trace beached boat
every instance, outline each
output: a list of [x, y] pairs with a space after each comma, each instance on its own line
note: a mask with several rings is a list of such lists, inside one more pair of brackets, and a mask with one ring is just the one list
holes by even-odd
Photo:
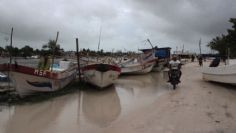
[[156, 63], [152, 70], [154, 72], [159, 72], [163, 70], [165, 66], [168, 62], [165, 60], [159, 59]]
[[151, 49], [141, 49], [139, 50], [145, 53], [148, 52], [154, 52], [156, 58], [158, 58], [158, 60], [156, 60], [156, 63], [152, 70], [152, 71], [157, 72], [158, 72], [164, 69], [165, 65], [169, 62], [170, 58], [170, 52], [171, 48], [169, 47], [165, 47], [159, 48], [155, 47]]
[[4, 74], [0, 72], [0, 81], [7, 81], [8, 78], [7, 75]]
[[83, 72], [85, 82], [87, 82], [100, 88], [103, 88], [113, 84], [120, 74], [121, 70], [118, 66], [114, 65], [99, 63], [95, 63], [97, 64], [91, 64], [87, 65], [82, 68], [82, 74]]
[[153, 52], [147, 52], [149, 53], [144, 53], [139, 56], [138, 58], [130, 60], [124, 63], [119, 64], [119, 65], [121, 69], [121, 74], [145, 74], [151, 72], [151, 71], [155, 65], [158, 58], [155, 57]]
[[121, 67], [121, 74], [145, 74], [151, 72], [151, 71], [154, 66], [156, 62], [154, 61], [150, 62], [144, 63], [143, 64], [138, 62], [136, 62], [128, 64], [123, 65], [119, 66]]
[[233, 65], [224, 65], [216, 67], [203, 67], [202, 74], [203, 72], [203, 79], [207, 81], [213, 81], [223, 83], [236, 84], [236, 64], [231, 64]]
[[51, 71], [52, 70], [42, 70], [35, 68], [14, 64], [10, 65], [6, 64], [1, 64], [0, 67], [0, 71], [9, 71], [10, 75], [10, 79], [13, 80], [15, 89], [21, 97], [23, 97], [27, 95], [30, 95], [37, 92], [52, 92], [63, 88], [74, 80], [76, 76], [76, 69], [77, 69], [76, 65], [72, 65], [69, 61], [60, 61], [59, 66], [59, 68], [56, 68]]

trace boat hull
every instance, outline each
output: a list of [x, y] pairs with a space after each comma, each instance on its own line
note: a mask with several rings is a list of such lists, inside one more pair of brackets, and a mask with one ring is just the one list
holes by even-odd
[[70, 83], [76, 78], [76, 68], [75, 66], [70, 68], [70, 69], [60, 72], [53, 72], [46, 70], [40, 70], [24, 66], [17, 66], [13, 65], [9, 68], [11, 68], [10, 74], [10, 78], [13, 82], [14, 87], [18, 94], [22, 97], [29, 95], [31, 95], [38, 92], [51, 92], [56, 91], [63, 88]]
[[94, 65], [89, 65], [85, 66], [82, 70], [84, 75], [84, 79], [86, 83], [87, 82], [100, 88], [104, 88], [113, 84], [118, 77], [119, 77], [120, 73], [120, 69], [119, 67], [107, 64], [92, 64]]
[[163, 70], [164, 69], [164, 65], [167, 63], [164, 62], [160, 62], [154, 66], [152, 70], [154, 72], [159, 72]]
[[236, 84], [236, 74], [228, 75], [219, 75], [207, 74], [203, 74], [203, 79], [207, 81], [212, 81], [221, 83]]
[[76, 74], [72, 74], [62, 79], [50, 79], [43, 77], [34, 76], [21, 73], [15, 72], [10, 72], [10, 75], [13, 80], [14, 80], [14, 86], [19, 95], [22, 97], [29, 95], [31, 95], [38, 92], [51, 92], [56, 91], [63, 88], [74, 80], [76, 76]]
[[236, 64], [232, 65], [228, 65], [216, 67], [203, 67], [202, 74], [203, 72], [203, 76], [202, 78], [207, 81], [212, 81], [216, 82], [232, 84], [236, 84]]
[[121, 74], [145, 74], [151, 72], [155, 64], [155, 62], [150, 62], [152, 63], [147, 63], [142, 65], [138, 63], [136, 64], [128, 65], [121, 67]]

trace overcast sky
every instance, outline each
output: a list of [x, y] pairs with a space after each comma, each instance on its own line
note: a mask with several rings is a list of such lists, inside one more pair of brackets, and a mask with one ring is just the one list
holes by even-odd
[[[57, 30], [60, 32], [58, 43], [66, 50], [75, 50], [75, 38], [78, 36], [81, 48], [88, 48], [96, 50], [98, 44], [100, 27], [102, 27], [101, 42], [101, 48], [106, 51], [119, 50], [131, 50], [135, 51], [139, 48], [150, 48], [150, 46], [143, 41], [149, 38], [153, 44], [159, 47], [171, 47], [175, 50], [177, 46], [179, 51], [184, 46], [185, 50], [198, 51], [198, 42], [201, 37], [203, 46], [213, 38], [218, 35], [225, 34], [232, 25], [227, 21], [232, 17], [236, 17], [236, 0], [0, 0], [0, 46], [5, 47], [9, 40], [6, 39], [10, 34], [11, 27], [14, 27], [13, 45], [21, 47], [25, 45], [29, 45], [35, 48], [41, 48], [43, 44], [47, 43], [49, 39], [55, 39]], [[209, 49], [203, 47], [204, 51], [209, 51]]]

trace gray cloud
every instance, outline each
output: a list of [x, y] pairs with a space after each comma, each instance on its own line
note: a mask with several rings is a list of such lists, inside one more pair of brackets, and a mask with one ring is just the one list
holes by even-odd
[[234, 0], [175, 0], [119, 0], [115, 1], [103, 0], [59, 0], [55, 1], [51, 0], [17, 0], [13, 1], [5, 0], [0, 0], [0, 45], [6, 44], [4, 37], [8, 35], [11, 27], [14, 26], [14, 44], [18, 46], [29, 45], [39, 48], [50, 39], [54, 39], [57, 31], [60, 31], [59, 42], [65, 50], [75, 50], [75, 38], [79, 36], [81, 48], [97, 49], [100, 25], [102, 28], [102, 37], [101, 46], [103, 49], [111, 51], [112, 49], [119, 50], [127, 49], [128, 50], [134, 50], [150, 46], [142, 44], [144, 39], [150, 38], [153, 43], [162, 46], [181, 47], [184, 43], [186, 49], [193, 51], [197, 49], [198, 38], [202, 38], [204, 44], [217, 35], [224, 34], [231, 25], [228, 21], [230, 17], [235, 17], [236, 7]]

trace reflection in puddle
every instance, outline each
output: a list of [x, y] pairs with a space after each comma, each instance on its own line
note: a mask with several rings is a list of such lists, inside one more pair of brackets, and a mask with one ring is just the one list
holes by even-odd
[[104, 127], [108, 125], [118, 117], [121, 111], [121, 109], [120, 100], [116, 91], [115, 86], [110, 86], [112, 87], [108, 88], [105, 90], [96, 91], [92, 90], [87, 90], [80, 92], [82, 93], [81, 97], [82, 101], [82, 110], [84, 115], [89, 122], [96, 124], [102, 127]]
[[55, 121], [64, 107], [65, 106], [67, 97], [59, 97], [61, 98], [57, 98], [52, 101], [44, 102], [39, 104], [35, 104], [24, 106], [26, 105], [20, 106], [15, 106], [14, 110], [14, 114], [11, 116], [7, 125], [6, 132], [9, 133], [27, 133], [25, 132], [39, 133], [43, 132], [48, 127]]
[[132, 109], [133, 110], [144, 107], [145, 106], [152, 103], [153, 102], [162, 94], [168, 91], [168, 89], [166, 89], [166, 82], [163, 80], [162, 75], [163, 74], [157, 73], [151, 73], [146, 75], [126, 76], [122, 76], [121, 79], [120, 77], [116, 83], [116, 88], [117, 88], [120, 99], [121, 99], [122, 109], [123, 114], [129, 113]]
[[133, 111], [144, 107], [151, 104], [157, 100], [160, 95], [168, 91], [166, 84], [159, 73], [152, 73], [147, 75], [127, 76], [123, 76], [119, 78], [115, 85], [103, 90], [89, 89], [80, 91], [75, 94], [70, 94], [63, 96], [44, 102], [35, 104], [25, 105], [20, 105], [1, 108], [4, 106], [0, 106], [1, 110], [0, 115], [0, 133], [25, 133], [29, 132], [40, 133], [53, 133], [51, 132], [63, 133], [67, 132], [71, 133], [86, 132], [103, 132], [105, 128], [111, 126], [118, 121], [123, 119]]

